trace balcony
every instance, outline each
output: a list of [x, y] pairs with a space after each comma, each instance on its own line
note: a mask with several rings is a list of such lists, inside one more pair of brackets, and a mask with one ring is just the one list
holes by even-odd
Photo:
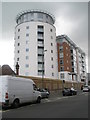
[[44, 43], [38, 43], [38, 47], [44, 48], [42, 47], [44, 47]]

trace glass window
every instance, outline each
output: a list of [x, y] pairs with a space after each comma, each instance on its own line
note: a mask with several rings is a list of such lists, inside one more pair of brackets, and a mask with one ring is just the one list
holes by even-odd
[[64, 73], [61, 73], [60, 76], [61, 79], [64, 79]]
[[63, 60], [60, 60], [60, 64], [64, 64]]
[[20, 39], [20, 36], [18, 36], [18, 39]]
[[53, 53], [53, 50], [51, 50], [51, 53]]
[[28, 76], [29, 74], [29, 72], [26, 72], [25, 75]]
[[31, 19], [32, 21], [34, 18], [34, 13], [30, 13]]
[[47, 20], [48, 19], [48, 15], [46, 15]]
[[18, 32], [20, 32], [20, 29], [18, 29]]
[[30, 51], [29, 50], [29, 48], [26, 48], [26, 52]]
[[53, 68], [54, 68], [54, 65], [50, 66]]
[[61, 66], [60, 69], [60, 71], [64, 71], [64, 66]]
[[17, 58], [17, 61], [19, 61], [19, 58]]
[[53, 39], [53, 36], [51, 36], [51, 39]]
[[26, 40], [26, 44], [30, 43], [28, 42], [30, 41]]
[[43, 33], [38, 33], [38, 37], [43, 37]]
[[53, 43], [51, 43], [51, 46], [53, 46]]
[[53, 57], [51, 57], [51, 61], [53, 61]]
[[54, 76], [54, 73], [52, 73], [52, 76]]
[[29, 64], [26, 64], [25, 67], [28, 68], [29, 66]]
[[59, 56], [61, 58], [63, 58], [63, 53], [60, 53]]
[[30, 35], [27, 33], [26, 36], [27, 37]]
[[17, 52], [18, 53], [20, 53], [19, 49]]
[[33, 89], [36, 90], [37, 90], [37, 87], [34, 83], [33, 85]]
[[26, 56], [26, 60], [30, 59], [29, 58], [29, 56]]
[[49, 30], [52, 32], [52, 29]]
[[42, 71], [38, 71], [38, 75], [42, 75]]
[[43, 19], [43, 14], [42, 13], [38, 13], [38, 18]]
[[63, 51], [63, 46], [59, 46], [59, 50], [62, 51]]
[[61, 39], [59, 40], [61, 44], [63, 43], [63, 39]]
[[20, 46], [20, 43], [18, 43], [18, 46]]
[[38, 27], [38, 31], [41, 32], [43, 32], [44, 31], [43, 26], [39, 25]]
[[29, 26], [26, 26], [26, 29], [29, 29]]

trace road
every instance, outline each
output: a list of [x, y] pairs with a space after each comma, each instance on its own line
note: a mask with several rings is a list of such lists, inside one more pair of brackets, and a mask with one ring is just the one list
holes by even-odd
[[2, 118], [88, 118], [88, 94], [90, 93], [82, 93], [82, 94], [74, 96], [59, 97], [52, 99], [47, 99], [41, 100], [43, 101], [39, 104], [33, 104], [25, 106], [19, 107], [21, 108], [13, 109], [9, 109], [5, 111], [2, 112]]

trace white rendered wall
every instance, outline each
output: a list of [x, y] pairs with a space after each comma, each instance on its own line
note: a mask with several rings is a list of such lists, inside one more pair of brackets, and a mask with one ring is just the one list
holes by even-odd
[[[20, 66], [20, 75], [25, 75], [27, 74], [25, 73], [29, 73], [27, 75], [29, 76], [41, 77], [39, 76], [38, 75], [38, 57], [37, 52], [38, 52], [37, 48], [38, 44], [37, 39], [37, 26], [39, 25], [43, 25], [44, 27], [44, 49], [46, 49], [44, 60], [45, 64], [45, 76], [43, 77], [48, 78], [58, 78], [58, 72], [57, 55], [56, 38], [56, 36], [55, 31], [56, 33], [55, 27], [47, 23], [41, 22], [26, 22], [21, 24], [17, 26], [16, 25], [15, 34], [15, 64], [16, 66], [17, 59], [19, 56], [19, 60], [18, 62]], [[25, 64], [29, 64], [29, 67], [27, 68], [26, 69]], [[26, 37], [26, 33], [29, 33], [29, 37]], [[29, 52], [26, 52], [26, 48], [29, 48]], [[26, 56], [29, 56], [29, 59], [27, 60], [26, 61]], [[26, 40], [30, 41], [28, 42], [30, 43], [26, 44]], [[26, 29], [26, 26], [29, 26], [29, 29]], [[17, 50], [20, 50], [20, 53], [17, 53]], [[51, 57], [53, 57], [53, 61], [51, 61]], [[18, 43], [20, 43], [20, 46], [17, 46]], [[20, 39], [18, 39], [18, 37], [20, 34]], [[53, 43], [53, 46], [51, 46], [51, 43]], [[51, 50], [53, 50], [53, 53], [51, 53]], [[54, 76], [52, 76], [52, 73], [54, 73]], [[54, 67], [52, 68], [51, 66], [53, 65]], [[19, 33], [18, 30], [18, 29], [20, 29]], [[49, 30], [52, 29], [52, 32]], [[52, 35], [52, 39], [51, 37]]]

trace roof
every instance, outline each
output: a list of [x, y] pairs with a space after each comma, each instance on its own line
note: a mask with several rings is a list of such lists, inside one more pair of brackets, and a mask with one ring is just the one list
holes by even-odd
[[19, 13], [16, 17], [16, 22], [18, 18], [22, 15], [28, 13], [36, 12], [37, 13], [43, 13], [48, 15], [52, 17], [54, 23], [55, 23], [55, 19], [54, 15], [53, 15], [50, 13], [44, 10], [33, 9], [35, 10], [31, 9], [33, 10], [26, 10]]
[[0, 67], [0, 75], [16, 75], [14, 71], [13, 71], [9, 65], [2, 65], [4, 66]]

